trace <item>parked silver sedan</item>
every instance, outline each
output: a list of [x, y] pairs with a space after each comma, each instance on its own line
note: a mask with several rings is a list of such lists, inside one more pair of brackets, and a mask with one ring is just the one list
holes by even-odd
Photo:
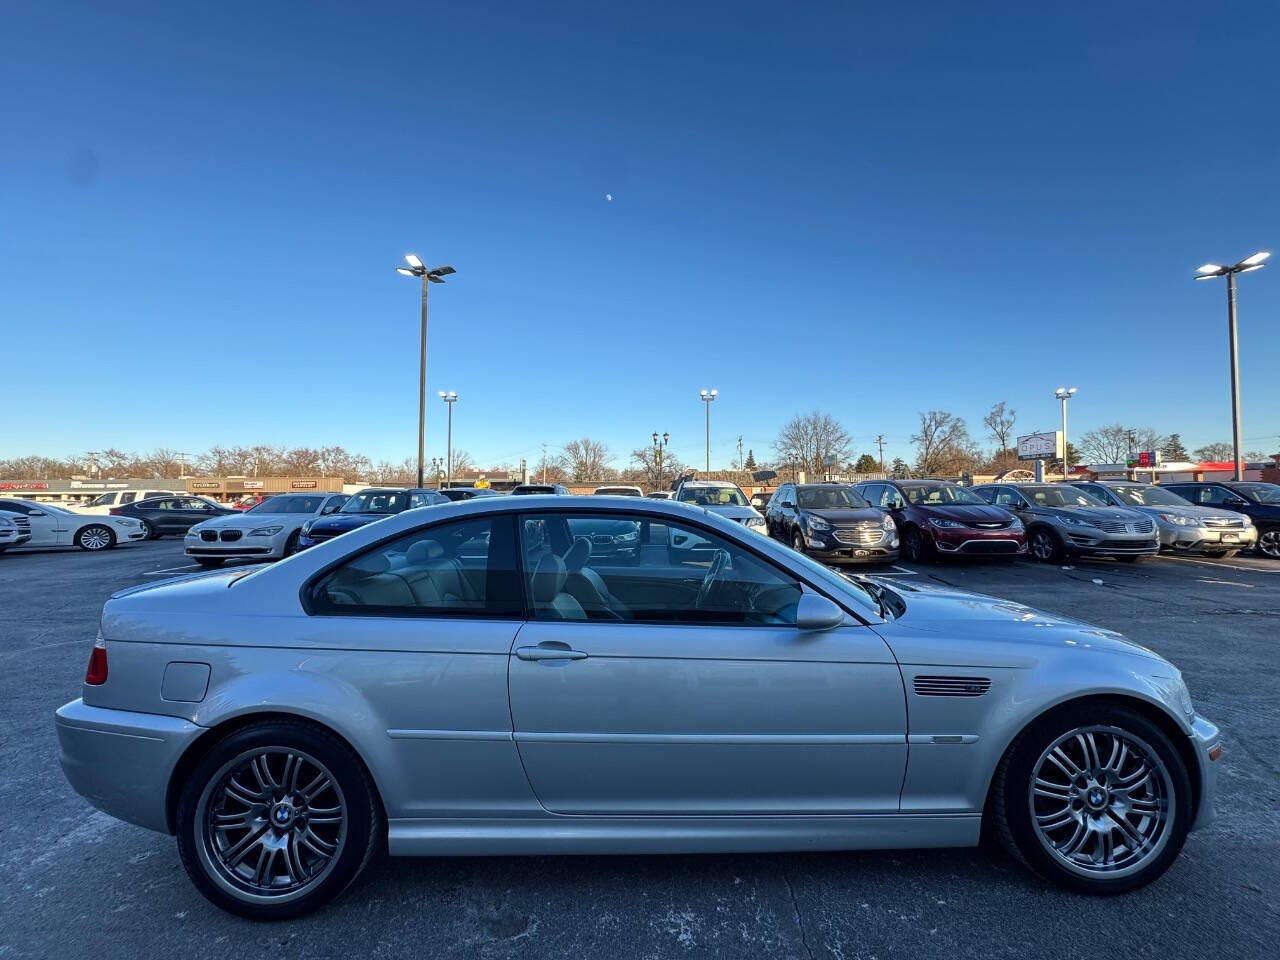
[[[1000, 600], [938, 588], [843, 576], [710, 511], [677, 503], [627, 498], [484, 498], [393, 515], [270, 566], [199, 574], [121, 590], [106, 603], [80, 697], [56, 711], [62, 766], [73, 787], [111, 816], [173, 835], [191, 880], [214, 904], [261, 920], [298, 915], [339, 895], [384, 844], [393, 855], [646, 853], [975, 846], [985, 823], [1031, 869], [1073, 891], [1123, 893], [1156, 879], [1174, 862], [1189, 830], [1211, 819], [1221, 744], [1218, 728], [1197, 714], [1177, 668], [1112, 632]], [[634, 527], [640, 547], [635, 563], [592, 566], [588, 531], [603, 518]]]

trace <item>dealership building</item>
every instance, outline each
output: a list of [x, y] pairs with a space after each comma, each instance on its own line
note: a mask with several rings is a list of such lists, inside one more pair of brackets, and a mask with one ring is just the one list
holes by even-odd
[[234, 477], [213, 478], [202, 477], [178, 479], [131, 478], [43, 480], [0, 480], [0, 496], [72, 505], [87, 503], [104, 493], [118, 490], [169, 491], [199, 495], [222, 501], [235, 500], [247, 495], [298, 492], [340, 492], [344, 489], [342, 477], [272, 477], [268, 478]]

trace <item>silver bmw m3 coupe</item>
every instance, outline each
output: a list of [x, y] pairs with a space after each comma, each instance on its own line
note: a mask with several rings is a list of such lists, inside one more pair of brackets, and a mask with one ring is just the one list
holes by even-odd
[[[1177, 668], [1115, 633], [988, 597], [840, 574], [698, 506], [638, 498], [535, 496], [481, 499], [402, 512], [264, 568], [220, 571], [151, 583], [115, 594], [105, 606], [80, 697], [56, 713], [63, 769], [74, 788], [109, 815], [172, 835], [194, 885], [215, 904], [243, 916], [269, 920], [302, 914], [337, 896], [384, 846], [393, 855], [644, 853], [951, 847], [977, 844], [984, 825], [1034, 872], [1086, 894], [1123, 893], [1153, 881], [1173, 863], [1189, 831], [1211, 818], [1221, 741], [1217, 727], [1197, 714]], [[634, 533], [635, 550], [596, 550], [600, 522]]]

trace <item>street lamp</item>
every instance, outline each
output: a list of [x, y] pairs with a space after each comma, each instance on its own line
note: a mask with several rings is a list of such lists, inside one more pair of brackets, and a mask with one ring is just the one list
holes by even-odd
[[1227, 289], [1230, 374], [1232, 402], [1234, 479], [1240, 482], [1243, 478], [1241, 443], [1241, 422], [1239, 408], [1238, 362], [1235, 274], [1261, 269], [1271, 254], [1266, 251], [1260, 251], [1229, 267], [1208, 263], [1197, 268], [1197, 280], [1204, 280], [1223, 276], [1227, 276]]
[[702, 389], [699, 396], [706, 406], [706, 471], [709, 475], [710, 470], [709, 461], [709, 424], [710, 406], [715, 400], [718, 394], [718, 389]]
[[652, 436], [656, 474], [660, 480], [663, 468], [664, 450], [669, 441], [669, 433], [665, 432], [660, 436], [655, 430]]
[[396, 267], [397, 272], [404, 276], [421, 278], [420, 386], [417, 472], [417, 486], [422, 489], [424, 481], [425, 408], [426, 360], [427, 350], [428, 283], [444, 283], [443, 278], [456, 272], [451, 265], [428, 269], [418, 255], [410, 253], [404, 256], [409, 267]]
[[452, 475], [452, 406], [458, 399], [458, 394], [454, 391], [439, 391], [440, 398], [447, 404], [448, 410], [446, 471], [446, 485], [451, 487]]
[[1067, 388], [1059, 387], [1055, 392], [1055, 397], [1061, 401], [1063, 449], [1062, 464], [1063, 481], [1068, 482], [1069, 463], [1067, 439], [1067, 403], [1077, 391], [1076, 387]]

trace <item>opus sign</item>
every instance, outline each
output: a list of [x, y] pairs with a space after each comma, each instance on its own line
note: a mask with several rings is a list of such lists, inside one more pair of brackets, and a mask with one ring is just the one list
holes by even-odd
[[1060, 431], [1055, 431], [1024, 436], [1017, 438], [1017, 451], [1019, 460], [1061, 459], [1063, 452], [1062, 435]]

